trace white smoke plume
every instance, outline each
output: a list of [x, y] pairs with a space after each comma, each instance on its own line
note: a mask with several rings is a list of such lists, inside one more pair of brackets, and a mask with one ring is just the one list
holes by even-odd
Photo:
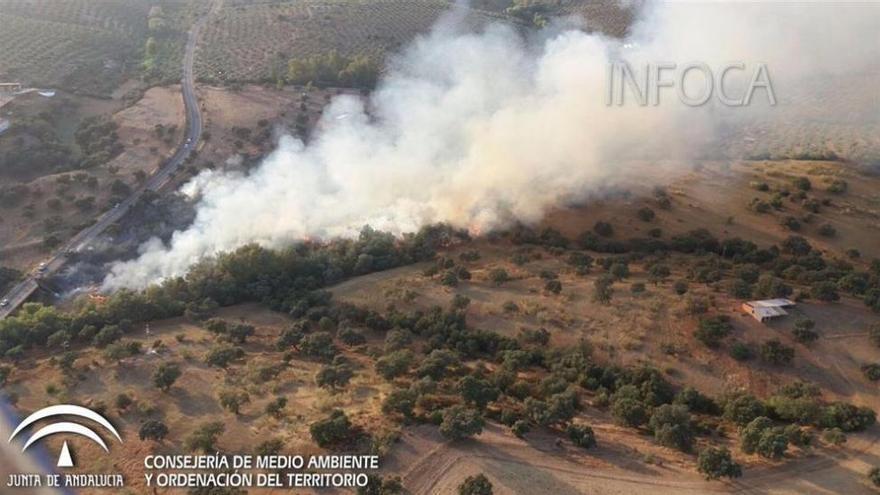
[[355, 235], [364, 224], [401, 234], [438, 221], [477, 230], [501, 227], [512, 221], [535, 222], [550, 208], [569, 200], [584, 198], [602, 184], [619, 176], [629, 157], [665, 158], [696, 153], [711, 139], [717, 125], [745, 109], [726, 108], [713, 101], [701, 108], [684, 107], [669, 89], [659, 106], [606, 106], [607, 62], [622, 57], [637, 69], [642, 61], [704, 62], [715, 69], [733, 60], [748, 64], [767, 63], [780, 105], [768, 109], [764, 93], [757, 93], [752, 105], [770, 113], [786, 105], [785, 91], [793, 82], [825, 74], [864, 70], [878, 59], [878, 5], [834, 6], [809, 4], [725, 5], [661, 4], [647, 7], [626, 41], [576, 29], [545, 29], [542, 37], [525, 38], [507, 25], [492, 25], [477, 33], [459, 31], [448, 18], [395, 57], [377, 90], [367, 99], [339, 95], [328, 107], [317, 131], [308, 144], [289, 136], [251, 173], [205, 171], [185, 186], [184, 192], [198, 199], [196, 219], [188, 229], [175, 233], [167, 245], [155, 239], [143, 245], [137, 258], [113, 265], [104, 288], [137, 287], [183, 273], [198, 259], [254, 242], [275, 248], [299, 239]]

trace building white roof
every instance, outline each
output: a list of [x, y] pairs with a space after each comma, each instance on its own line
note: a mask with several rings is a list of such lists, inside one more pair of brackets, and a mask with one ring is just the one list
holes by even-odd
[[761, 300], [753, 301], [749, 301], [748, 304], [756, 308], [760, 307], [765, 308], [779, 308], [793, 306], [795, 305], [795, 302], [784, 298], [778, 298], [776, 299]]
[[754, 306], [753, 309], [754, 314], [760, 319], [769, 318], [787, 315], [788, 313], [780, 307], [774, 307]]

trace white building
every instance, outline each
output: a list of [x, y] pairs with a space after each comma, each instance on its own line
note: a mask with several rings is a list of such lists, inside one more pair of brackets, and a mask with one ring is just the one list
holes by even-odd
[[789, 313], [783, 308], [789, 308], [795, 306], [796, 303], [788, 299], [780, 298], [775, 299], [751, 301], [743, 303], [742, 307], [744, 311], [760, 322], [764, 322], [766, 320], [784, 316]]

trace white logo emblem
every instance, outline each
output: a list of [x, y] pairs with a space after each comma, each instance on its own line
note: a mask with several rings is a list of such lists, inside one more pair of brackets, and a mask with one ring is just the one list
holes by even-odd
[[[10, 443], [22, 431], [36, 422], [50, 417], [61, 416], [72, 416], [90, 420], [100, 425], [113, 434], [122, 444], [122, 439], [117, 431], [108, 420], [96, 412], [80, 406], [72, 405], [58, 405], [45, 408], [33, 413], [20, 423], [9, 438]], [[35, 432], [27, 441], [22, 449], [22, 453], [36, 442], [49, 436], [62, 433], [83, 436], [96, 443], [109, 453], [109, 449], [103, 439], [93, 430], [80, 424], [71, 422], [58, 422], [47, 425]], [[56, 465], [62, 468], [69, 468], [75, 466], [67, 443], [65, 440]]]

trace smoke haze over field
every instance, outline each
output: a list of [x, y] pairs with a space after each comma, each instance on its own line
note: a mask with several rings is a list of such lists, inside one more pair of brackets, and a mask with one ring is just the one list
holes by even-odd
[[[143, 245], [137, 258], [113, 265], [104, 288], [137, 287], [185, 272], [190, 265], [204, 257], [252, 242], [278, 247], [299, 239], [355, 235], [364, 224], [401, 234], [437, 221], [483, 231], [515, 221], [537, 222], [549, 208], [588, 196], [604, 183], [616, 178], [628, 159], [698, 156], [712, 141], [716, 127], [744, 114], [785, 111], [787, 89], [812, 78], [876, 71], [880, 5], [730, 5], [660, 4], [647, 7], [625, 41], [571, 29], [545, 29], [542, 37], [527, 40], [509, 27], [493, 24], [480, 33], [458, 32], [454, 14], [393, 58], [385, 78], [368, 100], [343, 95], [333, 100], [308, 145], [292, 137], [282, 138], [276, 151], [251, 173], [205, 171], [185, 186], [183, 192], [197, 199], [197, 217], [190, 227], [175, 234], [167, 245], [156, 239]], [[680, 105], [673, 89], [666, 90], [659, 106], [605, 106], [607, 62], [623, 57], [635, 69], [645, 61], [704, 62], [714, 69], [736, 60], [746, 63], [745, 76], [730, 77], [731, 92], [741, 92], [756, 62], [767, 64], [780, 105], [768, 108], [765, 94], [758, 90], [749, 109], [725, 108], [713, 100], [701, 109]]]

